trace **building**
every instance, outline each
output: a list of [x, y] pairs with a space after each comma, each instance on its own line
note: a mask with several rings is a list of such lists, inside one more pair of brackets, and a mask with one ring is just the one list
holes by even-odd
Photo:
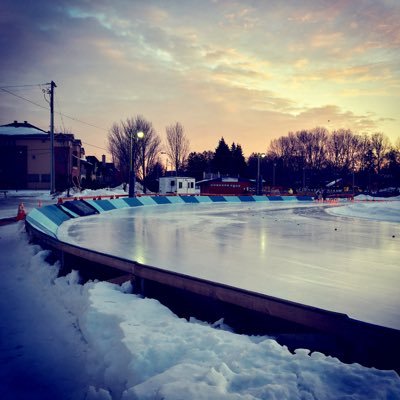
[[[7, 125], [0, 126], [0, 189], [39, 189], [46, 190], [51, 188], [51, 150], [50, 133], [43, 130], [25, 121], [23, 123], [15, 121]], [[55, 185], [57, 192], [72, 186], [79, 186], [80, 174], [80, 161], [84, 153], [81, 142], [71, 134], [58, 133], [54, 135], [54, 151]]]
[[167, 176], [159, 178], [159, 194], [170, 194], [185, 195], [189, 194], [190, 195], [199, 194], [199, 192], [196, 188], [195, 178], [187, 177]]
[[196, 183], [200, 190], [200, 195], [247, 195], [254, 194], [255, 190], [255, 182], [248, 179], [241, 178], [227, 177], [219, 177], [217, 178], [209, 179], [205, 179]]
[[81, 162], [81, 187], [95, 189], [105, 187], [113, 187], [121, 184], [122, 180], [119, 172], [113, 163], [106, 162], [106, 156], [102, 155], [101, 161], [95, 156], [87, 156], [84, 162]]

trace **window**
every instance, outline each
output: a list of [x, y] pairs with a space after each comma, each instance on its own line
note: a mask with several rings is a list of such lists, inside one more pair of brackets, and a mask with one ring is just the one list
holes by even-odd
[[27, 178], [28, 182], [39, 182], [39, 179], [40, 175], [38, 174], [28, 174]]
[[41, 182], [50, 182], [50, 174], [42, 174], [41, 177]]
[[183, 183], [181, 182], [179, 182], [179, 189], [182, 189], [183, 185]]
[[73, 151], [72, 154], [73, 154], [72, 159], [72, 166], [74, 167], [78, 167], [78, 155], [77, 151]]
[[175, 186], [175, 181], [173, 180], [170, 181], [170, 185], [171, 187]]
[[194, 182], [190, 182], [190, 188], [193, 189], [194, 187]]

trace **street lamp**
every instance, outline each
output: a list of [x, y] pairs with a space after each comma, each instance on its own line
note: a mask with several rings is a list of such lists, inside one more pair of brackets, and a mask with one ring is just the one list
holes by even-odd
[[256, 195], [261, 195], [262, 193], [262, 184], [260, 180], [260, 159], [265, 157], [265, 155], [264, 153], [258, 154], [257, 167], [257, 171], [256, 188]]
[[135, 141], [135, 145], [133, 148], [133, 135], [131, 131], [130, 138], [130, 160], [129, 181], [129, 197], [135, 197], [136, 195], [136, 172], [134, 166], [136, 159], [136, 155], [137, 143], [138, 139], [142, 139], [144, 137], [144, 133], [142, 131], [136, 132]]
[[273, 187], [275, 187], [275, 174], [276, 162], [274, 162], [273, 165]]

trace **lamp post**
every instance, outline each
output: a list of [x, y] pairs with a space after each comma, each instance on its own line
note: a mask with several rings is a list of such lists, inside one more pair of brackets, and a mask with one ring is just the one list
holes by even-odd
[[129, 181], [129, 197], [135, 197], [136, 195], [136, 172], [134, 167], [136, 159], [136, 155], [137, 143], [138, 139], [142, 139], [144, 137], [144, 133], [142, 131], [136, 132], [135, 141], [135, 146], [133, 146], [133, 135], [131, 131], [130, 138], [130, 160]]
[[275, 187], [275, 174], [276, 162], [274, 162], [273, 165], [273, 187]]
[[265, 155], [264, 153], [258, 154], [257, 167], [257, 171], [256, 188], [256, 195], [261, 195], [262, 193], [262, 184], [260, 180], [260, 159], [265, 157]]

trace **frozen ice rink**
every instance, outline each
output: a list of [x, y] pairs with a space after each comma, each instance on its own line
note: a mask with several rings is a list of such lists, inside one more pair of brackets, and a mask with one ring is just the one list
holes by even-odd
[[334, 215], [326, 210], [333, 207], [314, 203], [263, 202], [255, 203], [182, 204], [127, 208], [65, 222], [59, 227], [58, 238], [65, 242], [157, 267], [329, 310], [347, 314], [352, 318], [400, 330], [400, 223]]

